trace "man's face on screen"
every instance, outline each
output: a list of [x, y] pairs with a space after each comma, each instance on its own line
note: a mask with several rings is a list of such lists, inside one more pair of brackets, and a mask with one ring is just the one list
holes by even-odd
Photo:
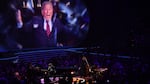
[[53, 8], [52, 4], [45, 4], [42, 9], [41, 12], [43, 17], [47, 20], [51, 19], [53, 15]]

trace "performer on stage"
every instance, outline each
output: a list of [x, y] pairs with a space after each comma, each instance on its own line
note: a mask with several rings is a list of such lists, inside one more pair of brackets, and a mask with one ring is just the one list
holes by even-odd
[[81, 76], [81, 77], [85, 77], [90, 75], [91, 69], [86, 57], [84, 56], [83, 55], [81, 62], [80, 69], [79, 67], [79, 72]]

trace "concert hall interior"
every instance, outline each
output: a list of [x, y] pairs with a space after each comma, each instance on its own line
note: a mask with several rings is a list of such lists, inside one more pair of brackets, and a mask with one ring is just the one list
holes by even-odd
[[[150, 13], [149, 11], [150, 7], [149, 3], [145, 1], [129, 0], [0, 0], [0, 84], [150, 84], [150, 65], [149, 58], [150, 38]], [[51, 46], [38, 47], [32, 46], [36, 43], [45, 42], [44, 41], [32, 39], [30, 37], [34, 36], [33, 32], [38, 31], [39, 36], [44, 33], [39, 31], [35, 29], [38, 29], [41, 25], [44, 26], [45, 24], [43, 19], [43, 23], [38, 24], [39, 17], [36, 21], [34, 21], [38, 23], [32, 25], [34, 30], [30, 33], [20, 30], [24, 28], [18, 28], [17, 16], [17, 11], [20, 10], [22, 15], [23, 21], [23, 25], [30, 22], [35, 22], [30, 18], [34, 18], [34, 16], [42, 16], [41, 6], [44, 1], [51, 1], [53, 6], [53, 15], [51, 23], [49, 23], [53, 25], [51, 27], [55, 26], [54, 22], [58, 19], [62, 22], [64, 28], [67, 29], [67, 34], [62, 33], [57, 35], [57, 42], [55, 47]], [[35, 43], [31, 44], [33, 40]], [[51, 32], [53, 32], [53, 27]]]

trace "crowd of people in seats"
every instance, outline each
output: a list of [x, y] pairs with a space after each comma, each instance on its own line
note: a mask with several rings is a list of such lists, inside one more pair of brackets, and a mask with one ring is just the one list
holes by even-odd
[[[96, 84], [150, 84], [150, 74], [149, 70], [150, 68], [149, 63], [139, 59], [129, 59], [113, 57], [114, 58], [110, 57], [94, 56], [86, 56], [88, 62], [91, 67], [103, 68], [107, 68], [109, 70], [103, 71], [105, 72], [93, 74], [96, 81]], [[39, 78], [43, 72], [38, 71], [41, 69], [47, 69], [49, 63], [53, 64], [56, 68], [59, 67], [63, 67], [63, 68], [67, 67], [71, 67], [73, 66], [78, 68], [79, 70], [81, 63], [81, 59], [82, 59], [80, 55], [72, 55], [68, 56], [59, 57], [53, 57], [49, 59], [45, 60], [44, 59], [40, 61], [35, 64], [31, 63], [27, 63], [23, 62], [14, 63], [10, 61], [0, 61], [0, 84], [41, 84]], [[60, 84], [62, 83], [63, 84], [64, 82], [61, 81]], [[57, 69], [56, 72], [57, 74]], [[77, 71], [79, 71], [78, 69]], [[80, 75], [79, 73], [78, 75]], [[67, 84], [67, 81], [66, 83]]]

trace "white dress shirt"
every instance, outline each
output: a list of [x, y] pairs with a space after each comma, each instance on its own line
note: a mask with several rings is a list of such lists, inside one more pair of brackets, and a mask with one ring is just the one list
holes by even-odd
[[[51, 20], [47, 21], [50, 23], [48, 23], [50, 27], [50, 33], [52, 30], [52, 21]], [[44, 29], [46, 32], [46, 24], [47, 24], [45, 19], [44, 22]]]

